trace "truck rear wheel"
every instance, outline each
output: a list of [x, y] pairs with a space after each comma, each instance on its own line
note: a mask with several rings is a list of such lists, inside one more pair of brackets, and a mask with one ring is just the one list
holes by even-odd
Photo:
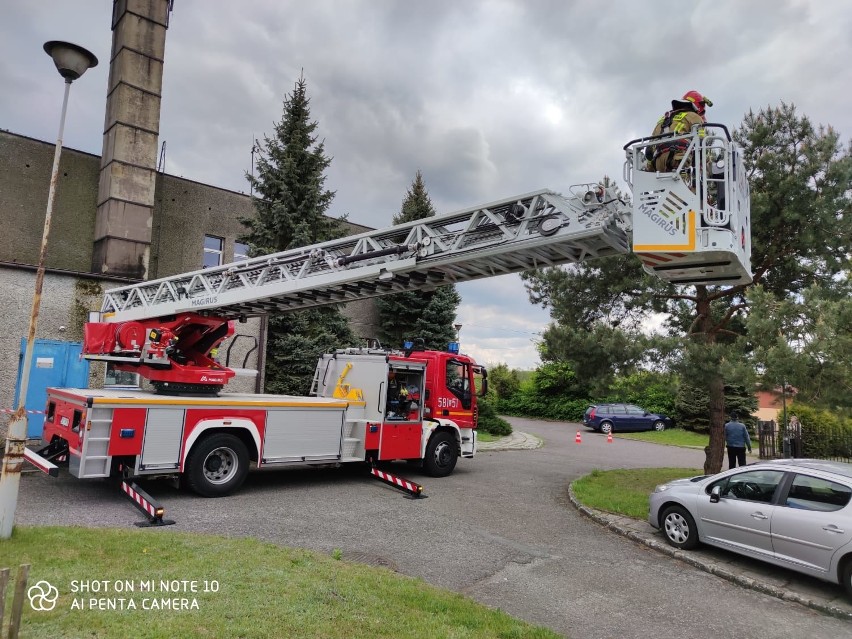
[[228, 434], [216, 434], [204, 438], [194, 445], [186, 461], [186, 482], [189, 488], [201, 496], [210, 497], [218, 497], [228, 495], [242, 485], [249, 470], [249, 458], [246, 446], [238, 437]]
[[423, 465], [428, 475], [435, 477], [442, 477], [447, 476], [452, 473], [457, 462], [458, 456], [458, 451], [455, 439], [451, 434], [445, 431], [439, 431], [432, 436], [427, 446], [425, 459]]

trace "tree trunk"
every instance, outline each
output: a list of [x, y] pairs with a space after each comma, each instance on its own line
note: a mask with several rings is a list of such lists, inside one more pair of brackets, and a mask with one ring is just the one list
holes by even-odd
[[724, 434], [725, 412], [724, 380], [721, 375], [717, 374], [712, 376], [708, 383], [710, 422], [710, 438], [709, 445], [705, 450], [706, 456], [704, 467], [704, 474], [715, 474], [721, 471], [724, 458], [725, 439]]
[[[704, 470], [705, 474], [714, 474], [721, 471], [724, 457], [725, 442], [724, 433], [725, 411], [724, 379], [719, 367], [722, 362], [715, 362], [716, 368], [708, 374], [707, 382], [709, 401], [710, 435], [709, 444], [705, 449], [705, 457]], [[699, 334], [704, 344], [709, 348], [715, 343], [715, 335], [711, 311], [711, 306], [705, 286], [697, 286], [697, 296], [696, 311], [699, 319], [695, 332]]]

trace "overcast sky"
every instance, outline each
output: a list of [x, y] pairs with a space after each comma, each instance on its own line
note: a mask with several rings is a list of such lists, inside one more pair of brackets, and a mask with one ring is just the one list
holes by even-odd
[[[418, 168], [439, 214], [542, 188], [564, 191], [570, 184], [598, 181], [605, 173], [621, 181], [624, 142], [648, 134], [671, 100], [694, 88], [713, 99], [708, 119], [737, 127], [748, 110], [790, 101], [816, 123], [832, 124], [847, 141], [852, 133], [852, 3], [845, 0], [660, 0], [656, 1], [462, 0], [242, 0], [175, 0], [166, 46], [160, 140], [167, 142], [165, 172], [232, 190], [248, 191], [244, 175], [251, 168], [251, 140], [271, 133], [282, 112], [282, 101], [304, 69], [313, 117], [333, 159], [326, 185], [337, 193], [330, 212], [373, 227], [389, 226]], [[65, 145], [100, 155], [110, 48], [111, 0], [3, 0], [0, 15], [0, 128], [49, 141], [56, 140], [63, 85], [41, 45], [52, 38], [74, 42], [94, 51], [101, 63], [73, 85], [67, 119]], [[517, 275], [460, 285], [463, 301], [458, 313], [463, 350], [484, 363], [506, 362], [512, 367], [531, 368], [539, 361], [532, 340], [547, 326], [548, 313], [531, 305]]]

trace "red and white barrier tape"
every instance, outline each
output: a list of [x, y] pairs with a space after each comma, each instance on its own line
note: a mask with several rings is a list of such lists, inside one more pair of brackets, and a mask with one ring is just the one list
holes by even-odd
[[[45, 414], [45, 410], [27, 410], [26, 413], [31, 414]], [[0, 413], [4, 413], [11, 414], [17, 411], [14, 409], [2, 408], [4, 409], [0, 409]]]
[[125, 482], [122, 482], [121, 487], [124, 492], [152, 517], [156, 517], [157, 515], [156, 511], [153, 505], [137, 492], [129, 485]]

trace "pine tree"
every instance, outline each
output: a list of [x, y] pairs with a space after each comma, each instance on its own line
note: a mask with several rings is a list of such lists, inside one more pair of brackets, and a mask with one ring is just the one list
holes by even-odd
[[[448, 343], [456, 338], [454, 326], [456, 311], [461, 299], [454, 285], [449, 285], [430, 292], [408, 291], [382, 297], [377, 300], [377, 307], [379, 312], [380, 338], [385, 345], [396, 348], [401, 347], [405, 339], [414, 338], [423, 338], [426, 348], [435, 349], [445, 349]], [[427, 218], [436, 214], [419, 169], [403, 201], [400, 212], [392, 217], [395, 225]]]
[[[325, 188], [325, 171], [332, 161], [324, 153], [324, 143], [316, 136], [317, 122], [311, 121], [306, 79], [301, 75], [292, 93], [284, 99], [282, 120], [275, 125], [274, 135], [264, 137], [257, 166], [257, 176], [247, 176], [255, 194], [252, 199], [257, 216], [241, 220], [249, 231], [239, 240], [248, 244], [251, 256], [274, 253], [343, 236], [340, 220], [324, 216], [335, 194]], [[356, 339], [336, 305], [306, 310], [270, 315], [266, 348], [267, 363], [265, 388], [268, 392], [299, 395], [308, 394], [317, 358], [325, 351], [354, 344]]]

